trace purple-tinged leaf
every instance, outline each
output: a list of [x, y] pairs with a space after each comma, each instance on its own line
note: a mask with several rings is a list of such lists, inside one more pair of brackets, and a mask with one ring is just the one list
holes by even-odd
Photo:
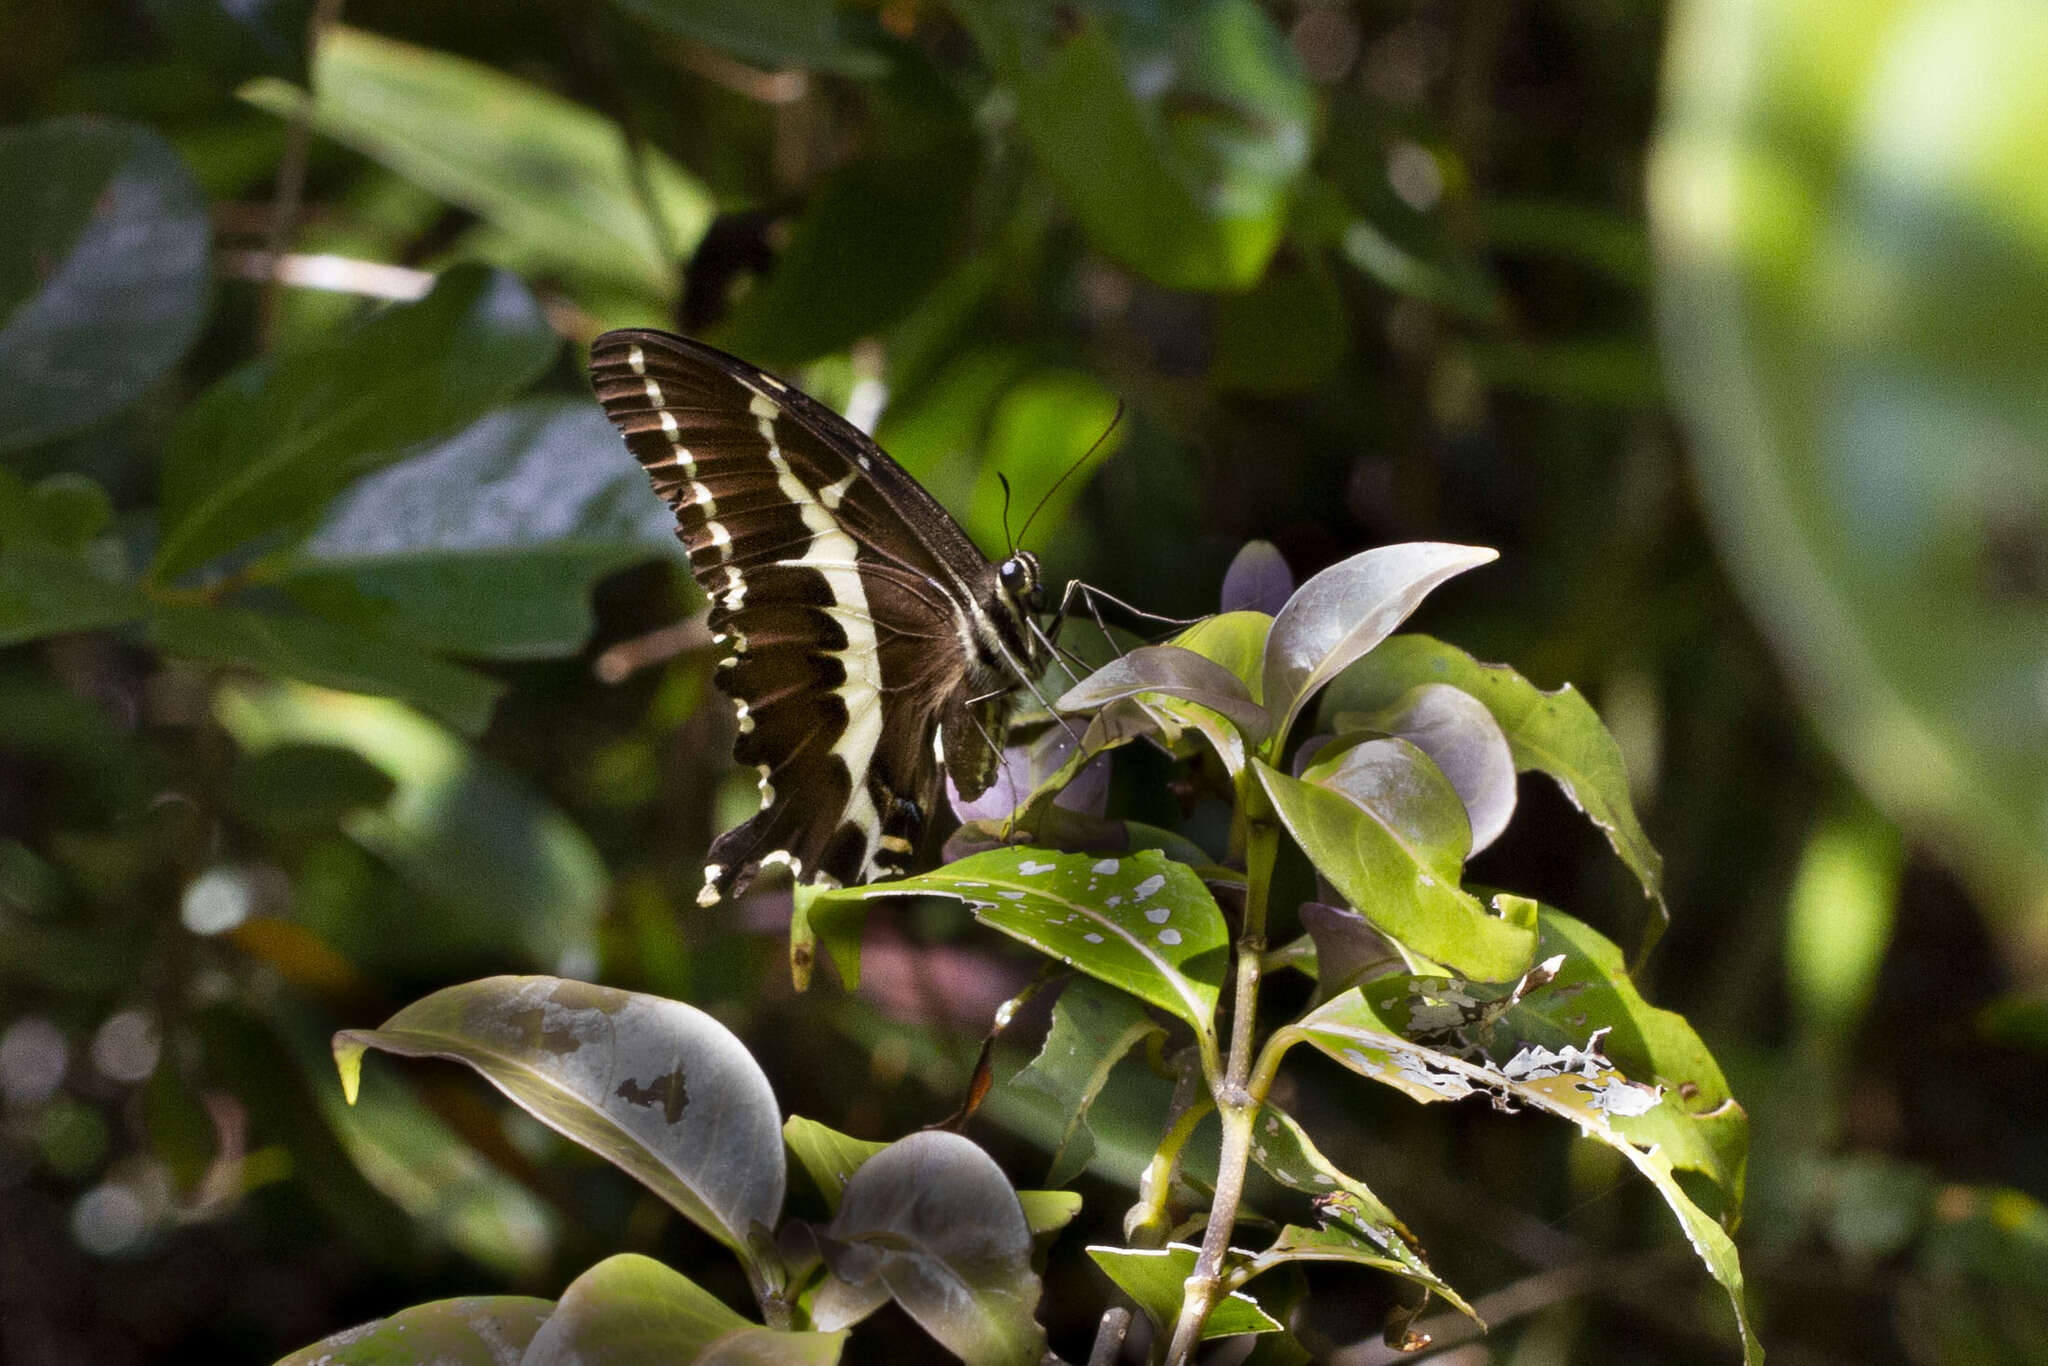
[[1225, 574], [1220, 595], [1221, 612], [1252, 611], [1274, 616], [1282, 610], [1294, 589], [1294, 578], [1283, 556], [1271, 542], [1254, 540], [1246, 543], [1233, 559]]
[[1297, 591], [1275, 619], [1264, 650], [1261, 699], [1278, 720], [1277, 733], [1283, 738], [1304, 706], [1331, 679], [1383, 641], [1417, 607], [1428, 592], [1452, 576], [1498, 558], [1489, 548], [1425, 542], [1386, 546], [1363, 552], [1314, 576]]

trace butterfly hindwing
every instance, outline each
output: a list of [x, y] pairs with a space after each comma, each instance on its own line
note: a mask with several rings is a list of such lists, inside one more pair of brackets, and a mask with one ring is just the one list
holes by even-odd
[[[759, 773], [761, 810], [713, 843], [702, 902], [743, 888], [760, 865], [784, 862], [797, 879], [836, 885], [906, 871], [944, 789], [939, 752], [962, 753], [962, 737], [938, 729], [990, 706], [983, 694], [1008, 692], [1040, 658], [1015, 603], [999, 587], [997, 571], [934, 500], [862, 433], [816, 401], [747, 363], [667, 333], [636, 330], [604, 334], [592, 347], [591, 373], [603, 407], [674, 512], [696, 578], [711, 599], [710, 628], [723, 650], [714, 679], [735, 701], [738, 759]], [[955, 780], [987, 785], [977, 762]]]

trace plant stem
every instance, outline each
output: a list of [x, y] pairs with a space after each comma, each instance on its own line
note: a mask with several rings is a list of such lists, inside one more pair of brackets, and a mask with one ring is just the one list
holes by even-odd
[[1243, 921], [1235, 949], [1236, 967], [1229, 1052], [1222, 1080], [1214, 1093], [1222, 1130], [1218, 1177], [1202, 1246], [1194, 1270], [1184, 1284], [1182, 1306], [1166, 1359], [1168, 1366], [1182, 1366], [1191, 1359], [1209, 1313], [1224, 1294], [1223, 1265], [1240, 1204], [1250, 1153], [1253, 1123], [1264, 1099], [1264, 1085], [1255, 1090], [1250, 1086], [1258, 990], [1262, 975], [1267, 907], [1280, 833], [1277, 816], [1254, 770], [1248, 765], [1239, 780], [1239, 807], [1243, 821], [1247, 883]]

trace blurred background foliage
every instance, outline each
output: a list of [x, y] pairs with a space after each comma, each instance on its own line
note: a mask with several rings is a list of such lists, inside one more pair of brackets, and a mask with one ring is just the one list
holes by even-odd
[[[627, 1182], [447, 1070], [371, 1068], [361, 1108], [344, 1111], [323, 1042], [432, 988], [491, 971], [552, 970], [669, 994], [715, 1011], [758, 1049], [786, 1105], [862, 1136], [894, 1137], [953, 1109], [990, 1013], [1029, 969], [949, 918], [908, 916], [874, 928], [861, 992], [789, 993], [774, 899], [709, 916], [689, 907], [707, 837], [750, 807], [668, 519], [587, 396], [580, 344], [612, 324], [677, 326], [788, 372], [862, 421], [994, 551], [1003, 545], [1000, 472], [1032, 499], [1127, 406], [1109, 459], [1033, 528], [1048, 565], [1168, 614], [1206, 611], [1238, 543], [1269, 537], [1302, 575], [1370, 543], [1433, 538], [1499, 546], [1502, 564], [1439, 593], [1422, 628], [1592, 695], [1622, 741], [1677, 918], [1643, 985], [1699, 1025], [1756, 1122], [1744, 1256], [1762, 1334], [1779, 1361], [1969, 1363], [2048, 1358], [2048, 538], [2048, 19], [2035, 0], [1078, 0], [614, 0], [608, 4], [298, 0], [110, 0], [5, 8], [0, 129], [0, 1357], [19, 1363], [270, 1357], [350, 1323], [444, 1293], [553, 1293], [603, 1253], [645, 1249], [701, 1274], [706, 1247]], [[1323, 1100], [1306, 1065], [1292, 1107], [1391, 1201], [1498, 1326], [1458, 1361], [1728, 1361], [1724, 1311], [1655, 1204], [1603, 1149], [1478, 1109]], [[1521, 818], [1473, 869], [1633, 937], [1644, 905], [1553, 790], [1528, 787]], [[1110, 1237], [1150, 1135], [1098, 1107], [1086, 1237]], [[1390, 1288], [1333, 1273], [1304, 1328], [1369, 1361]], [[1027, 1184], [1043, 1169], [1048, 1120], [997, 1104], [977, 1132]], [[1080, 1351], [1105, 1287], [1080, 1269], [1048, 1283], [1054, 1344]]]

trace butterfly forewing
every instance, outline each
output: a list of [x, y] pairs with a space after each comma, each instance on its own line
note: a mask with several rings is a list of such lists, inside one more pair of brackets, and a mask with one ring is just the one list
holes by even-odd
[[[653, 330], [608, 332], [592, 346], [591, 371], [599, 399], [676, 517], [696, 577], [712, 601], [710, 627], [723, 650], [715, 680], [734, 700], [739, 733], [734, 753], [760, 773], [761, 811], [714, 843], [706, 869], [705, 904], [745, 885], [759, 865], [781, 861], [801, 880], [838, 884], [906, 871], [941, 793], [940, 748], [960, 753], [959, 734], [935, 745], [937, 729], [965, 725], [974, 698], [1016, 686], [1042, 660], [1016, 604], [1001, 591], [996, 570], [932, 498], [852, 424], [766, 372], [703, 345]], [[987, 784], [978, 766], [955, 782]]]

